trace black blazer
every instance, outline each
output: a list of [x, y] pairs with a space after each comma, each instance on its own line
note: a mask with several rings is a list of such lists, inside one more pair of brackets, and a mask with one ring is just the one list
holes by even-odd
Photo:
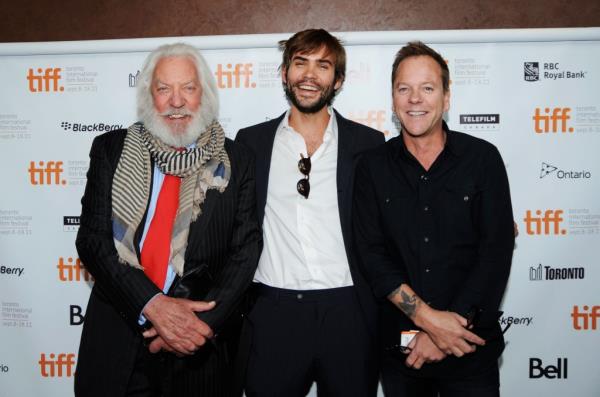
[[[124, 394], [139, 348], [143, 348], [138, 318], [147, 301], [160, 291], [141, 270], [119, 263], [113, 241], [111, 221], [111, 194], [113, 177], [123, 146], [126, 130], [117, 130], [95, 137], [90, 154], [91, 159], [82, 206], [81, 222], [76, 242], [79, 257], [96, 280], [87, 307], [81, 339], [75, 382], [75, 394], [85, 396], [120, 396]], [[200, 216], [191, 225], [185, 257], [184, 273], [197, 266], [206, 265], [214, 280], [205, 300], [214, 300], [218, 303], [213, 310], [197, 314], [217, 334], [236, 308], [255, 271], [262, 244], [262, 237], [256, 217], [254, 163], [252, 155], [230, 140], [226, 140], [225, 147], [231, 161], [232, 173], [228, 186], [223, 193], [213, 190], [208, 191]], [[142, 220], [137, 235], [138, 239], [144, 223]]]
[[[337, 173], [338, 203], [342, 233], [347, 256], [353, 281], [367, 326], [373, 337], [377, 336], [377, 307], [372, 292], [358, 268], [357, 261], [353, 248], [352, 229], [352, 198], [354, 178], [354, 168], [357, 155], [362, 151], [373, 148], [384, 143], [384, 137], [382, 133], [373, 129], [346, 119], [335, 110], [338, 132], [338, 152]], [[266, 122], [242, 129], [237, 133], [236, 140], [251, 149], [256, 158], [256, 201], [259, 223], [262, 224], [267, 197], [268, 183], [272, 152], [275, 135], [278, 127], [286, 113], [277, 118]]]

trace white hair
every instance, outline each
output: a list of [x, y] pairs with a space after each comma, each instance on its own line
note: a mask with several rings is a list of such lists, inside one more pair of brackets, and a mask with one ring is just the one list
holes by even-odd
[[[196, 140], [213, 121], [218, 119], [219, 107], [218, 92], [215, 79], [205, 60], [196, 48], [186, 43], [163, 44], [147, 56], [137, 81], [137, 110], [138, 118], [143, 122], [150, 132], [156, 135], [167, 144], [179, 147], [187, 146]], [[200, 107], [188, 129], [188, 133], [183, 136], [174, 135], [166, 132], [167, 126], [157, 112], [154, 106], [151, 88], [154, 71], [157, 64], [162, 58], [181, 57], [190, 59], [194, 62], [202, 90]]]

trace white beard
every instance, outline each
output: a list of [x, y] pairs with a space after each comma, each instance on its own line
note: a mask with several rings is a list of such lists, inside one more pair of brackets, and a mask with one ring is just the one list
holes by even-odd
[[[141, 116], [141, 120], [148, 131], [155, 137], [167, 145], [178, 148], [184, 148], [197, 141], [200, 136], [215, 119], [207, 107], [201, 105], [199, 109], [195, 112], [191, 112], [186, 109], [182, 110], [170, 109], [160, 115], [152, 105], [144, 109]], [[163, 117], [170, 114], [179, 114], [190, 115], [191, 119], [187, 126], [183, 127], [183, 131], [178, 130], [174, 131], [172, 127], [166, 123]]]

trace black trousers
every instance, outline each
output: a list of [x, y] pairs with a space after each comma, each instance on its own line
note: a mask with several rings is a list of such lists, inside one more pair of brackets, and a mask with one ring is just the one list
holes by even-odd
[[163, 353], [153, 354], [149, 353], [146, 346], [140, 346], [133, 371], [128, 384], [126, 397], [173, 397], [196, 396], [227, 397], [231, 395], [232, 366], [228, 357], [226, 344], [217, 342], [216, 344], [206, 344], [195, 355], [179, 358], [170, 353]]
[[382, 363], [382, 384], [385, 397], [499, 397], [499, 370], [497, 361], [475, 373], [464, 377], [447, 378], [443, 377], [416, 377], [408, 375], [400, 369], [400, 365], [404, 365], [404, 360], [385, 353]]
[[257, 289], [257, 300], [247, 319], [252, 323], [252, 343], [247, 370], [245, 391], [247, 397], [302, 397], [308, 393], [313, 382], [316, 382], [318, 396], [368, 397], [377, 395], [377, 359], [374, 343], [366, 328], [354, 287], [303, 291], [279, 289], [260, 285]]

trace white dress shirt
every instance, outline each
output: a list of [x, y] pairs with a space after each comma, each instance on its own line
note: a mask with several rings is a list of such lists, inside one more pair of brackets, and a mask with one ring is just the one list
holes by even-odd
[[289, 125], [289, 110], [276, 131], [272, 153], [263, 227], [264, 246], [255, 276], [254, 281], [273, 287], [300, 290], [326, 289], [353, 285], [343, 239], [339, 214], [337, 191], [337, 182], [338, 134], [335, 116], [329, 108], [330, 119], [323, 138], [323, 142], [311, 157], [310, 192], [308, 199], [299, 194], [296, 188], [297, 182], [305, 176], [298, 170], [298, 162], [301, 158], [301, 152], [307, 158], [307, 151], [304, 138]]

